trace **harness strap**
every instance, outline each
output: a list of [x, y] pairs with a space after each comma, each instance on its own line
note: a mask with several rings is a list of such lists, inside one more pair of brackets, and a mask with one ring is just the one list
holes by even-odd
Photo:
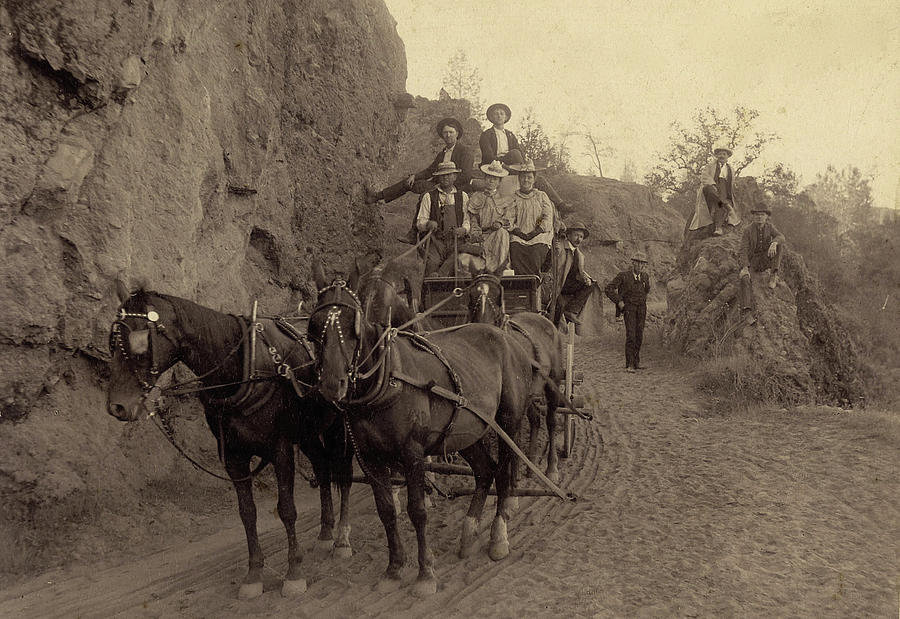
[[561, 499], [574, 501], [577, 497], [571, 493], [567, 494], [544, 475], [536, 465], [532, 462], [493, 418], [469, 406], [467, 399], [458, 394], [432, 383], [423, 384], [402, 374], [394, 374], [395, 378], [419, 388], [425, 389], [439, 397], [455, 402], [458, 408], [462, 408], [474, 414], [496, 432], [500, 438], [506, 442], [514, 452], [536, 475], [541, 481]]

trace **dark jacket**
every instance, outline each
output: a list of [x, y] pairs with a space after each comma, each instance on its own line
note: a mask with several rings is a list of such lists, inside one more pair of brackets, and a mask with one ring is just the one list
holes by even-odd
[[[451, 155], [451, 160], [461, 171], [458, 175], [454, 185], [459, 189], [467, 189], [469, 184], [474, 166], [474, 157], [471, 151], [466, 147], [457, 143]], [[431, 177], [433, 173], [444, 158], [444, 150], [442, 149], [437, 155], [432, 163], [426, 168], [416, 173], [415, 180], [425, 180]]]
[[[628, 270], [621, 272], [606, 286], [605, 293], [611, 301], [617, 305], [619, 301], [623, 301], [626, 307], [633, 306], [645, 305], [647, 295], [650, 289], [649, 277], [647, 273], [641, 273], [637, 282], [632, 269]], [[617, 316], [619, 313], [617, 306]]]
[[743, 231], [741, 242], [740, 254], [742, 262], [742, 266], [751, 267], [751, 258], [755, 255], [761, 254], [765, 255], [771, 243], [774, 241], [781, 245], [785, 242], [785, 237], [768, 221], [761, 226], [756, 223], [752, 223], [746, 227]]
[[[497, 158], [497, 137], [494, 128], [492, 127], [483, 132], [480, 137], [479, 143], [481, 152], [481, 164], [489, 164]], [[517, 138], [511, 131], [504, 129], [507, 137], [509, 150], [519, 149]]]

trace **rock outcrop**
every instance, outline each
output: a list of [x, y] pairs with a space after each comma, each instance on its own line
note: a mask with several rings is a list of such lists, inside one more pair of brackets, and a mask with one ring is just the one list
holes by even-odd
[[231, 312], [246, 313], [254, 297], [270, 313], [290, 309], [309, 290], [308, 251], [329, 259], [360, 247], [380, 248], [383, 228], [380, 213], [362, 204], [363, 180], [392, 165], [397, 155], [405, 98], [405, 54], [394, 23], [382, 0], [247, 0], [227, 3], [172, 0], [43, 0], [0, 5], [0, 216], [0, 378], [0, 489], [4, 514], [15, 522], [65, 496], [75, 502], [101, 483], [101, 467], [125, 472], [117, 482], [136, 485], [172, 469], [167, 450], [152, 473], [127, 465], [124, 428], [106, 415], [102, 394], [108, 329], [117, 305], [113, 284], [117, 277]]
[[[666, 342], [679, 352], [693, 357], [722, 360], [734, 375], [730, 377], [751, 399], [789, 404], [812, 401], [846, 404], [856, 403], [864, 394], [863, 372], [853, 343], [825, 299], [820, 285], [806, 267], [802, 256], [790, 250], [790, 238], [782, 262], [781, 281], [774, 290], [768, 287], [769, 275], [765, 273], [753, 274], [753, 288], [757, 303], [756, 322], [751, 324], [742, 314], [739, 302], [739, 256], [741, 232], [750, 222], [749, 213], [745, 213], [742, 225], [720, 237], [709, 237], [709, 230], [687, 232], [678, 259], [678, 268], [667, 286], [668, 308], [666, 319]], [[737, 199], [748, 207], [763, 196], [754, 180], [745, 179], [738, 187]], [[773, 222], [777, 226], [776, 212]]]

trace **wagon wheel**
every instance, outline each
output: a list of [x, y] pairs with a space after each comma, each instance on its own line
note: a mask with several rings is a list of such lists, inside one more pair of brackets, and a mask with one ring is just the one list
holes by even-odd
[[[575, 326], [571, 323], [567, 325], [567, 338], [565, 375], [564, 392], [569, 402], [573, 400], [575, 383], [574, 368]], [[563, 446], [560, 456], [564, 458], [569, 458], [572, 454], [574, 450], [575, 432], [575, 416], [570, 414], [565, 416], [564, 427], [564, 437]]]
[[567, 415], [566, 418], [564, 428], [564, 438], [563, 447], [560, 453], [561, 458], [568, 458], [573, 454], [576, 433], [574, 415]]

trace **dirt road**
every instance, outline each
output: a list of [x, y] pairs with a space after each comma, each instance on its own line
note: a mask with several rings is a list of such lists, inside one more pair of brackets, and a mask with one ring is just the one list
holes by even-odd
[[[900, 453], [895, 432], [887, 431], [867, 414], [821, 408], [729, 414], [711, 413], [682, 372], [668, 368], [649, 351], [647, 372], [626, 374], [620, 352], [598, 342], [580, 343], [578, 363], [600, 411], [594, 423], [579, 422], [576, 455], [562, 466], [564, 486], [581, 496], [574, 504], [546, 498], [524, 498], [510, 524], [511, 556], [494, 564], [484, 552], [462, 561], [455, 554], [465, 499], [439, 500], [429, 514], [429, 533], [437, 559], [438, 593], [421, 601], [404, 589], [385, 595], [372, 589], [388, 558], [383, 534], [368, 488], [355, 486], [352, 559], [306, 557], [309, 589], [301, 598], [283, 599], [278, 592], [286, 555], [281, 525], [272, 514], [273, 498], [264, 496], [260, 510], [269, 570], [264, 595], [254, 601], [237, 601], [237, 585], [246, 570], [245, 542], [236, 511], [220, 531], [189, 541], [197, 532], [173, 531], [173, 546], [141, 560], [107, 567], [73, 566], [0, 592], [0, 617], [128, 616], [133, 617], [257, 617], [440, 616], [447, 617], [598, 616], [897, 616], [900, 543]], [[317, 526], [316, 494], [305, 488], [299, 492], [301, 541], [310, 546]], [[407, 519], [402, 520], [408, 557], [415, 557], [415, 537]], [[486, 542], [490, 502], [480, 528]], [[415, 567], [407, 566], [405, 585], [415, 579]]]

